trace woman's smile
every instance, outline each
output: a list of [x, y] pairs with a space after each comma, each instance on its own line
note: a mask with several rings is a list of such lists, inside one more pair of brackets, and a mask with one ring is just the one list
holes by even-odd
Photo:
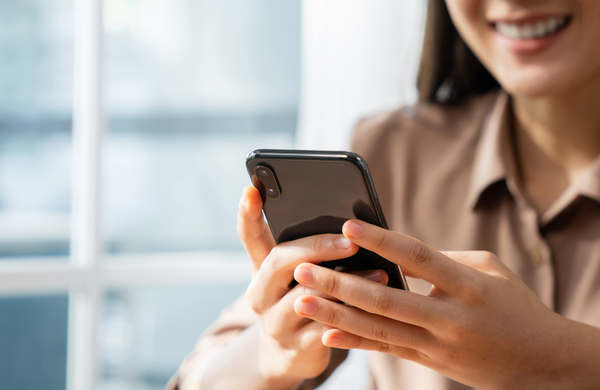
[[546, 15], [514, 19], [508, 18], [493, 21], [489, 23], [490, 27], [495, 31], [497, 40], [500, 45], [510, 51], [516, 54], [535, 54], [547, 48], [557, 41], [563, 34], [570, 24], [571, 18], [566, 15]]
[[600, 74], [600, 51], [581, 49], [595, 47], [600, 37], [600, 25], [596, 20], [600, 10], [600, 1], [596, 0], [446, 0], [449, 12], [455, 25], [461, 36], [478, 58], [502, 86], [506, 90], [515, 96], [531, 97], [550, 96], [560, 96], [576, 85], [589, 84], [590, 80]]
[[568, 16], [551, 16], [547, 17], [524, 20], [518, 20], [512, 21], [508, 20], [504, 21], [498, 21], [492, 24], [498, 33], [508, 38], [518, 40], [527, 40], [544, 38], [561, 30], [568, 24], [569, 20]]

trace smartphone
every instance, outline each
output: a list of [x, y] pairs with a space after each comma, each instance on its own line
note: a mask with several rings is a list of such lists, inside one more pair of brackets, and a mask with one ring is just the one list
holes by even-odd
[[[259, 191], [263, 200], [263, 211], [276, 243], [281, 243], [309, 236], [328, 233], [341, 234], [343, 224], [350, 219], [358, 219], [388, 229], [387, 224], [381, 208], [365, 161], [358, 154], [344, 151], [321, 151], [258, 149], [249, 153], [246, 159], [246, 167], [253, 184]], [[368, 250], [361, 248], [356, 254], [346, 259], [323, 262], [318, 265], [337, 270], [366, 270], [383, 269], [388, 275], [388, 286], [401, 289], [408, 290], [406, 280], [399, 266]]]

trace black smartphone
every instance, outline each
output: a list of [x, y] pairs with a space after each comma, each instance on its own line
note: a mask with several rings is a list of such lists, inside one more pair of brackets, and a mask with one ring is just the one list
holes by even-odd
[[[263, 201], [263, 210], [274, 238], [277, 244], [308, 236], [329, 233], [340, 234], [344, 223], [350, 219], [358, 219], [387, 229], [388, 227], [382, 211], [365, 160], [355, 153], [342, 151], [322, 151], [256, 149], [246, 157], [246, 166], [254, 186], [260, 191]], [[361, 248], [356, 254], [346, 259], [323, 262], [321, 266], [339, 270], [366, 270], [383, 269], [389, 276], [388, 286], [408, 290], [406, 280], [399, 266], [368, 250]]]

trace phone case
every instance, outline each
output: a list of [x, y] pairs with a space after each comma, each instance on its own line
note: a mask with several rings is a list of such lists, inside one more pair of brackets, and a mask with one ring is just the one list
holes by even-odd
[[[281, 243], [312, 235], [329, 233], [340, 234], [345, 221], [356, 218], [387, 229], [388, 227], [382, 211], [365, 160], [355, 153], [342, 151], [322, 151], [258, 149], [251, 152], [246, 159], [246, 167], [254, 185], [260, 192], [263, 199], [263, 210], [276, 242]], [[376, 254], [361, 248], [354, 256], [340, 260], [324, 262], [319, 265], [333, 269], [361, 270], [383, 269], [389, 276], [388, 286], [407, 290], [408, 286], [399, 266]]]

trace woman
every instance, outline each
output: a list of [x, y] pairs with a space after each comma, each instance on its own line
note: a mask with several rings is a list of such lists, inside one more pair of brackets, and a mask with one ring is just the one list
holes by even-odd
[[[358, 221], [347, 221], [342, 235], [317, 236], [275, 246], [261, 213], [260, 197], [254, 188], [245, 189], [240, 206], [238, 230], [253, 263], [253, 279], [246, 295], [212, 329], [180, 370], [179, 388], [260, 389], [307, 389], [316, 387], [340, 364], [349, 348], [373, 350], [370, 365], [373, 389], [461, 389], [600, 388], [600, 238], [600, 50], [596, 49], [600, 38], [600, 1], [590, 0], [435, 0], [430, 2], [419, 84], [421, 101], [415, 108], [400, 110], [363, 121], [355, 132], [354, 149], [368, 161], [392, 232]], [[380, 270], [360, 276], [338, 273], [318, 266], [318, 262], [347, 257], [360, 246], [370, 249], [403, 267], [408, 275], [432, 283], [425, 295], [386, 287], [386, 275]], [[293, 276], [301, 284], [290, 291], [287, 287]]]

